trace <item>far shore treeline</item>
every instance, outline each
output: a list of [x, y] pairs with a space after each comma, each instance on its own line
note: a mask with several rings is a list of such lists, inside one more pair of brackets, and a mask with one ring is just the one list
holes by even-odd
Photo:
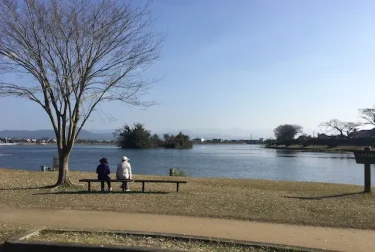
[[[329, 147], [345, 146], [375, 146], [375, 104], [374, 107], [370, 108], [359, 109], [360, 117], [363, 121], [355, 122], [343, 121], [336, 119], [331, 119], [325, 122], [320, 123], [319, 125], [325, 133], [319, 133], [315, 136], [304, 134], [302, 130], [302, 126], [295, 124], [286, 124], [280, 125], [274, 129], [274, 134], [277, 139], [267, 139], [265, 142], [266, 146], [271, 147], [281, 145], [287, 146], [294, 145], [301, 145], [304, 147], [311, 145], [325, 145]], [[372, 126], [372, 129], [363, 129], [362, 126]], [[328, 131], [332, 135], [327, 135]], [[296, 138], [297, 134], [300, 137]]]
[[193, 145], [192, 141], [190, 140], [189, 136], [182, 134], [181, 132], [175, 136], [168, 134], [164, 134], [162, 139], [156, 134], [152, 134], [151, 131], [145, 129], [143, 124], [139, 123], [135, 123], [133, 127], [126, 125], [119, 129], [114, 133], [117, 139], [117, 145], [122, 148], [144, 149], [155, 148], [162, 148], [185, 149], [191, 149]]

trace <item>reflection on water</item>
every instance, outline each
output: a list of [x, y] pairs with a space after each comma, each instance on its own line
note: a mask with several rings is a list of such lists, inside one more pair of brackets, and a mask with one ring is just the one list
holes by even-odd
[[331, 152], [311, 152], [296, 150], [295, 150], [275, 149], [275, 151], [276, 155], [280, 156], [284, 155], [291, 156], [315, 156], [319, 158], [354, 158], [354, 157], [353, 153], [349, 153]]
[[[265, 149], [255, 145], [195, 145], [193, 149], [189, 150], [156, 149], [146, 150], [123, 150], [113, 146], [86, 146], [76, 145], [71, 156], [70, 165], [70, 170], [94, 171], [100, 158], [107, 157], [113, 173], [121, 157], [125, 155], [131, 159], [132, 167], [135, 174], [148, 174], [167, 175], [170, 168], [182, 168], [192, 177], [224, 177], [281, 180], [327, 182], [357, 184], [363, 184], [363, 166], [355, 163], [354, 155], [350, 153], [337, 153], [307, 152], [283, 150]], [[51, 166], [53, 155], [57, 154], [55, 146], [0, 146], [0, 167], [34, 170], [39, 170], [41, 165]]]

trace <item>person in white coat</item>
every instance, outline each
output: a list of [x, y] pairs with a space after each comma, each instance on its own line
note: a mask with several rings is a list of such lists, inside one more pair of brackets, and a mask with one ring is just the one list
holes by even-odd
[[[116, 177], [118, 180], [121, 179], [132, 179], [132, 175], [131, 166], [129, 162], [129, 159], [125, 156], [123, 157], [122, 158], [122, 162], [118, 164], [117, 168]], [[125, 182], [125, 190], [130, 192], [128, 182]]]

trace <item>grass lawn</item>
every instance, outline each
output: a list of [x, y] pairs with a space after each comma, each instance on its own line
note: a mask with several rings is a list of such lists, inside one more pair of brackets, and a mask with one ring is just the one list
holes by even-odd
[[80, 243], [93, 244], [108, 245], [106, 244], [115, 245], [120, 245], [134, 247], [149, 247], [187, 251], [211, 252], [215, 251], [226, 252], [224, 251], [239, 252], [286, 252], [292, 250], [286, 249], [277, 249], [262, 247], [245, 246], [230, 244], [220, 243], [212, 241], [213, 242], [205, 242], [194, 240], [184, 240], [176, 238], [152, 237], [148, 236], [113, 233], [78, 232], [72, 231], [67, 232], [65, 231], [42, 231], [39, 235], [31, 236], [28, 240], [39, 241], [64, 242], [65, 243]]
[[[53, 172], [33, 172], [17, 170], [0, 169], [0, 205], [27, 208], [70, 209], [101, 210], [124, 212], [137, 212], [176, 215], [225, 218], [282, 223], [338, 227], [365, 228], [375, 229], [375, 194], [362, 194], [363, 186], [321, 183], [291, 182], [239, 179], [183, 178], [189, 182], [181, 185], [179, 194], [175, 193], [175, 185], [161, 184], [146, 184], [146, 190], [154, 193], [138, 193], [141, 189], [141, 184], [131, 184], [129, 188], [133, 191], [129, 193], [121, 193], [118, 182], [113, 185], [115, 191], [111, 193], [103, 193], [97, 192], [87, 193], [87, 183], [79, 185], [78, 180], [84, 178], [95, 178], [96, 174], [88, 172], [71, 172], [72, 181], [79, 186], [72, 188], [48, 189], [36, 189], [39, 187], [53, 184], [56, 180], [57, 174]], [[134, 179], [149, 178], [169, 179], [169, 177], [134, 175]], [[99, 183], [95, 183], [92, 187], [93, 190], [99, 190]]]

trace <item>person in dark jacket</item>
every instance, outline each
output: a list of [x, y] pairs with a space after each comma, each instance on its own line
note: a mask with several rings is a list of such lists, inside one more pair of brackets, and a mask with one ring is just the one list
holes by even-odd
[[107, 182], [108, 187], [108, 191], [112, 191], [111, 184], [111, 180], [109, 176], [110, 172], [110, 170], [107, 159], [103, 157], [103, 158], [99, 160], [100, 164], [98, 166], [96, 170], [96, 172], [98, 175], [98, 180], [101, 180], [101, 191], [104, 191], [104, 182]]

